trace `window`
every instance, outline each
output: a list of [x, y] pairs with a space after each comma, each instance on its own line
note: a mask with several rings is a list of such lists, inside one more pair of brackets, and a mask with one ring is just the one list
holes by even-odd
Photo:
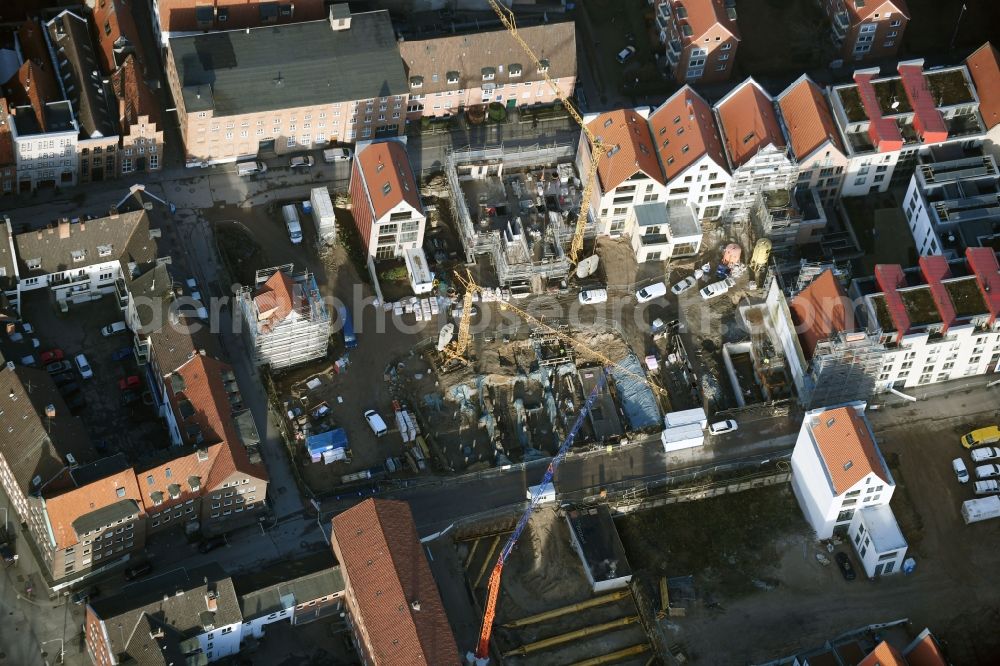
[[901, 20], [897, 19], [892, 21], [891, 20], [890, 27], [896, 28], [901, 26]]

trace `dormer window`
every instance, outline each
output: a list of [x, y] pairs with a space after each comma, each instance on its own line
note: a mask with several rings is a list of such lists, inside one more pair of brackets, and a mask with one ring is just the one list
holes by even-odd
[[111, 255], [112, 251], [112, 245], [98, 245], [97, 250], [98, 248], [98, 253], [100, 257], [106, 257]]
[[482, 80], [487, 81], [495, 80], [496, 72], [495, 68], [490, 67], [486, 67], [481, 70], [482, 74]]
[[382, 191], [384, 195], [388, 195], [390, 193], [391, 189], [391, 184], [387, 182], [388, 183], [383, 184]]
[[423, 85], [423, 77], [419, 76], [414, 76], [409, 79], [411, 89], [420, 89]]
[[548, 59], [541, 59], [539, 62], [538, 73], [544, 73], [548, 72], [550, 63]]
[[515, 63], [508, 66], [509, 78], [517, 78], [521, 76], [523, 70], [520, 64]]
[[433, 73], [435, 74], [432, 74], [432, 82], [435, 83], [439, 82], [439, 76], [437, 73]]
[[71, 252], [72, 262], [82, 262], [86, 256], [86, 252], [83, 250], [74, 250]]
[[36, 270], [41, 268], [41, 258], [35, 258], [33, 259], [27, 259], [25, 263], [29, 270]]
[[448, 71], [447, 74], [447, 83], [451, 85], [459, 84], [460, 75], [458, 71]]

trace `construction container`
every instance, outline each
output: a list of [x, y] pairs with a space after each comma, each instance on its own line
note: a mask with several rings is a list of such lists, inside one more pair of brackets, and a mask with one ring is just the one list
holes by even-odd
[[966, 524], [977, 522], [1000, 517], [1000, 496], [994, 495], [993, 496], [965, 501], [962, 505], [961, 511], [963, 519]]
[[313, 218], [316, 226], [318, 239], [321, 244], [333, 245], [336, 240], [336, 221], [333, 204], [327, 186], [312, 188], [310, 195]]

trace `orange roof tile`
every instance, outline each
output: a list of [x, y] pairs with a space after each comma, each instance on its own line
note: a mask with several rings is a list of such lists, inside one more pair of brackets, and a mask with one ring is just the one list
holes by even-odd
[[847, 313], [850, 302], [840, 283], [831, 270], [826, 270], [791, 300], [790, 307], [802, 347], [807, 359], [812, 357], [817, 343], [830, 337], [834, 334], [846, 330]]
[[783, 92], [777, 100], [791, 144], [792, 150], [797, 160], [804, 161], [815, 151], [829, 141], [840, 151], [844, 152], [828, 102], [819, 87], [808, 76], [804, 76]]
[[905, 0], [887, 0], [881, 3], [876, 0], [868, 0], [864, 3], [857, 0], [844, 0], [844, 5], [848, 12], [852, 17], [852, 23], [862, 22], [866, 20], [872, 15], [877, 12], [884, 16], [885, 12], [901, 13], [905, 18], [910, 19], [908, 7]]
[[706, 154], [721, 167], [728, 170], [727, 163], [715, 119], [707, 102], [689, 86], [685, 85], [654, 111], [649, 120], [653, 139], [668, 182]]
[[966, 59], [966, 63], [975, 85], [980, 102], [980, 111], [987, 128], [991, 129], [1000, 123], [1000, 54], [990, 42], [987, 42]]
[[882, 464], [876, 445], [862, 416], [853, 407], [842, 407], [822, 412], [813, 416], [810, 428], [833, 486], [835, 495], [841, 495], [870, 473], [874, 474], [887, 483], [889, 476]]
[[9, 114], [7, 100], [0, 96], [0, 118], [3, 122], [0, 125], [0, 167], [14, 166], [15, 162], [15, 153], [13, 137], [10, 130], [11, 122], [8, 116]]
[[359, 150], [355, 158], [361, 169], [374, 210], [376, 220], [382, 217], [390, 210], [404, 201], [417, 210], [422, 210], [414, 177], [404, 144], [394, 140], [373, 142]]
[[258, 320], [263, 321], [271, 321], [278, 322], [283, 321], [302, 299], [301, 293], [296, 294], [296, 286], [292, 278], [282, 271], [277, 271], [262, 285], [253, 299], [258, 311]]
[[938, 644], [934, 637], [928, 629], [924, 629], [914, 642], [904, 650], [904, 655], [908, 666], [947, 666], [947, 662], [944, 657]]
[[665, 184], [665, 178], [655, 154], [655, 149], [646, 119], [632, 109], [618, 109], [600, 115], [588, 123], [588, 128], [604, 147], [605, 153], [598, 165], [598, 174], [603, 192], [609, 192], [638, 172], [642, 172], [660, 184]]
[[686, 10], [687, 15], [686, 19], [678, 19], [678, 24], [682, 26], [685, 22], [691, 27], [692, 35], [685, 39], [685, 43], [698, 41], [715, 26], [720, 26], [731, 33], [737, 40], [741, 39], [736, 20], [730, 19], [722, 0], [672, 0], [672, 4], [676, 14], [676, 7], [680, 5]]
[[[134, 472], [142, 496], [141, 500], [147, 513], [159, 512], [185, 502], [189, 499], [199, 496], [210, 487], [208, 484], [211, 472], [218, 461], [225, 456], [229, 443], [221, 442], [206, 447], [202, 453], [194, 452], [174, 458], [151, 468]], [[157, 493], [158, 504], [154, 499], [153, 493]]]
[[907, 662], [902, 656], [897, 649], [884, 641], [881, 641], [867, 657], [858, 664], [858, 666], [907, 666]]
[[150, 122], [156, 124], [158, 129], [162, 129], [159, 125], [159, 106], [152, 92], [141, 75], [140, 69], [134, 55], [129, 55], [120, 68], [114, 72], [111, 79], [116, 97], [124, 104], [121, 131], [127, 133], [131, 125], [136, 124], [140, 116], [147, 116]]
[[134, 500], [138, 505], [138, 510], [141, 515], [143, 503], [133, 470], [129, 468], [112, 475], [74, 489], [46, 500], [46, 509], [58, 549], [63, 549], [78, 543], [78, 538], [72, 523], [82, 516], [124, 500]]
[[724, 144], [734, 169], [741, 166], [766, 146], [771, 145], [781, 148], [785, 148], [785, 140], [780, 128], [771, 98], [751, 77], [731, 92], [715, 106], [720, 120]]
[[335, 517], [332, 522], [334, 547], [359, 611], [358, 623], [362, 625], [371, 645], [373, 661], [381, 666], [459, 666], [459, 652], [444, 610], [439, 592], [420, 544], [409, 506], [404, 501], [369, 499]]

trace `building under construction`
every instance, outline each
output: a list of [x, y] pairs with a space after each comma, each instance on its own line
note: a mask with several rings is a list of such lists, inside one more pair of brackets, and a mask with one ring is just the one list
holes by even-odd
[[240, 311], [244, 321], [256, 364], [274, 369], [288, 368], [326, 356], [331, 326], [330, 314], [320, 295], [314, 276], [307, 271], [295, 274], [293, 264], [257, 270], [254, 287], [244, 287], [238, 295]]
[[500, 147], [477, 150], [452, 151], [447, 157], [445, 169], [456, 212], [458, 231], [468, 263], [475, 262], [475, 255], [489, 255], [502, 285], [566, 276], [572, 267], [567, 251], [572, 240], [579, 212], [582, 188], [574, 163], [574, 145], [511, 149]]

